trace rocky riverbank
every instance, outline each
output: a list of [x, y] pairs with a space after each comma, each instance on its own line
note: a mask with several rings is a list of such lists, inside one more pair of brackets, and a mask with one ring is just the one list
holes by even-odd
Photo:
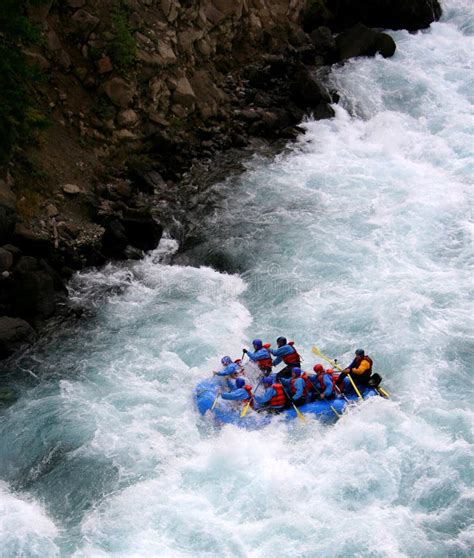
[[43, 41], [24, 50], [26, 56], [45, 76], [33, 92], [39, 109], [48, 116], [50, 127], [33, 146], [23, 145], [16, 150], [0, 181], [0, 357], [6, 357], [24, 342], [33, 340], [42, 323], [55, 314], [58, 303], [67, 295], [64, 285], [74, 272], [86, 266], [101, 265], [111, 259], [141, 258], [144, 252], [157, 246], [165, 229], [185, 245], [196, 233], [193, 211], [210, 203], [206, 196], [207, 173], [219, 177], [216, 161], [222, 161], [222, 172], [234, 169], [239, 159], [265, 143], [291, 140], [301, 131], [297, 126], [307, 114], [319, 119], [331, 117], [338, 92], [328, 91], [318, 77], [323, 70], [354, 56], [392, 56], [396, 47], [393, 39], [378, 28], [403, 28], [414, 30], [427, 26], [441, 14], [437, 0], [384, 1], [304, 0], [202, 0], [198, 2], [170, 0], [67, 0], [55, 3], [49, 0], [28, 9], [28, 17], [40, 28]]

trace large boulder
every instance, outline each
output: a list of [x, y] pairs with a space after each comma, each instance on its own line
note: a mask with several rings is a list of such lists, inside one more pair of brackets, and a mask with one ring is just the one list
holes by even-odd
[[123, 257], [124, 252], [128, 244], [128, 239], [123, 224], [117, 219], [113, 219], [105, 224], [105, 229], [101, 240], [102, 250], [105, 256], [119, 259]]
[[24, 256], [19, 259], [13, 270], [14, 283], [13, 286], [13, 308], [16, 314], [21, 317], [27, 319], [42, 319], [50, 317], [54, 314], [56, 305], [56, 295], [55, 291], [54, 280], [50, 273], [44, 270], [36, 259], [32, 257]]
[[161, 238], [163, 230], [162, 226], [156, 222], [148, 211], [128, 210], [122, 219], [116, 218], [111, 220], [105, 224], [105, 231], [101, 239], [103, 253], [107, 256], [118, 259], [127, 259], [127, 250], [130, 246], [139, 250], [148, 251], [157, 247]]
[[295, 102], [303, 108], [307, 108], [312, 109], [317, 107], [321, 103], [331, 103], [331, 97], [326, 89], [310, 72], [305, 66], [301, 65], [296, 72], [291, 88], [295, 97]]
[[339, 59], [344, 60], [354, 57], [361, 56], [373, 56], [379, 52], [385, 58], [393, 55], [396, 49], [396, 45], [393, 39], [387, 34], [378, 32], [368, 28], [362, 24], [357, 24], [338, 35], [336, 41]]
[[128, 239], [128, 243], [135, 248], [146, 251], [154, 249], [158, 246], [163, 232], [163, 228], [160, 224], [156, 222], [148, 211], [129, 211], [124, 217], [122, 221], [123, 226]]
[[10, 355], [24, 344], [32, 342], [35, 337], [35, 331], [27, 322], [22, 319], [4, 316], [0, 316], [0, 358], [4, 358]]
[[357, 23], [362, 23], [370, 27], [374, 27], [394, 29], [406, 29], [412, 31], [428, 27], [433, 22], [440, 18], [442, 12], [439, 0], [309, 0], [308, 5], [302, 16], [302, 22], [306, 31], [310, 32], [318, 26], [327, 25], [332, 29], [338, 31], [348, 28]]
[[135, 89], [132, 84], [119, 77], [113, 77], [103, 85], [103, 90], [112, 102], [117, 107], [126, 109], [131, 103], [135, 94]]

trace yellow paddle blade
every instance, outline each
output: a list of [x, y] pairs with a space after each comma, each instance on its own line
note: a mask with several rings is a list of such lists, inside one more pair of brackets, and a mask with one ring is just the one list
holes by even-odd
[[329, 363], [330, 364], [335, 368], [340, 371], [344, 370], [339, 365], [327, 357], [323, 354], [322, 355], [321, 351], [315, 346], [312, 347], [312, 352]]
[[250, 400], [245, 406], [241, 413], [240, 417], [243, 418], [245, 417], [250, 407]]
[[296, 412], [297, 415], [300, 421], [302, 421], [305, 425], [307, 421], [303, 415], [299, 410], [293, 403], [292, 405], [293, 407]]

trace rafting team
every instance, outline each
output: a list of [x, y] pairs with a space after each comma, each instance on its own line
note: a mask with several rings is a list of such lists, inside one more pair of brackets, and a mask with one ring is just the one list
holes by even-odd
[[[270, 412], [279, 412], [291, 405], [300, 406], [315, 400], [329, 400], [352, 389], [352, 381], [359, 388], [363, 389], [371, 385], [372, 365], [372, 359], [361, 349], [357, 349], [352, 363], [339, 374], [332, 369], [325, 370], [321, 364], [316, 364], [313, 368], [314, 374], [310, 375], [301, 369], [301, 358], [296, 349], [293, 342], [287, 342], [286, 337], [278, 337], [277, 342], [278, 349], [270, 350], [270, 344], [263, 344], [261, 339], [255, 339], [252, 343], [254, 351], [243, 349], [243, 353], [247, 355], [250, 360], [256, 364], [262, 373], [262, 377], [258, 385], [262, 383], [265, 390], [262, 395], [254, 395], [251, 386], [247, 385], [245, 380], [242, 376], [243, 370], [240, 359], [234, 362], [229, 356], [225, 356], [220, 360], [224, 368], [213, 375], [225, 378], [226, 385], [229, 390], [221, 393], [221, 399], [246, 403], [250, 402], [251, 406], [257, 410], [266, 410]], [[272, 367], [279, 365], [282, 361], [286, 366], [276, 374], [272, 374]]]

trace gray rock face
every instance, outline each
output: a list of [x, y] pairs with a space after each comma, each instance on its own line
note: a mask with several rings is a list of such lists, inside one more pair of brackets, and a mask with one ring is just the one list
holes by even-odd
[[88, 37], [93, 30], [97, 27], [100, 22], [99, 18], [93, 15], [84, 9], [80, 9], [72, 16], [71, 20], [76, 32], [80, 33], [83, 37]]
[[127, 108], [132, 102], [135, 92], [133, 86], [122, 78], [114, 77], [107, 81], [103, 86], [105, 94], [109, 97], [113, 104], [121, 108]]
[[35, 337], [35, 332], [31, 326], [25, 321], [21, 319], [4, 316], [0, 317], [0, 357], [3, 358], [11, 354], [22, 345], [33, 341]]

